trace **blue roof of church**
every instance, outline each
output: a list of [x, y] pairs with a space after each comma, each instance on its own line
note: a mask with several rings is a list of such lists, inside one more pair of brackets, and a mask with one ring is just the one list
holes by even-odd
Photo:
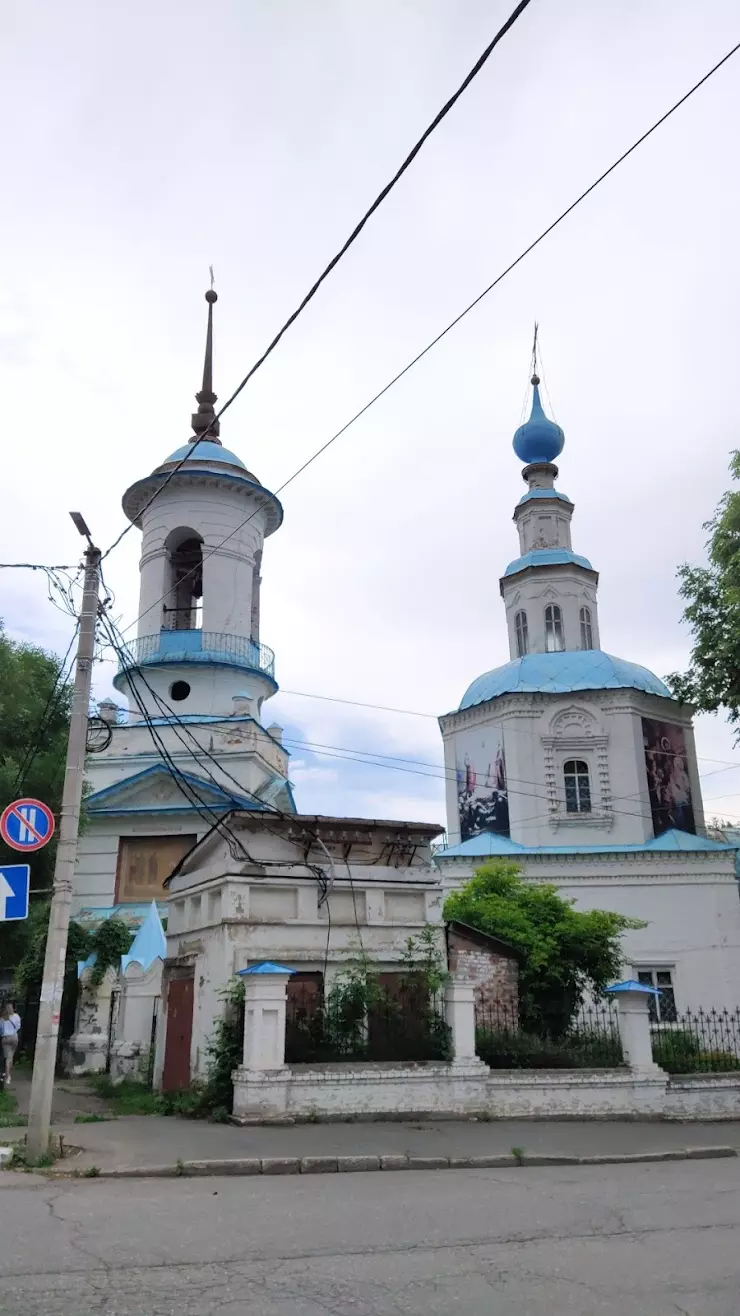
[[550, 565], [574, 564], [586, 569], [593, 571], [592, 565], [588, 559], [567, 549], [561, 548], [549, 548], [530, 551], [509, 563], [504, 573], [504, 577], [510, 576], [530, 567]]
[[171, 462], [178, 462], [186, 458], [191, 460], [204, 462], [215, 461], [232, 465], [246, 471], [246, 467], [239, 457], [231, 451], [216, 443], [205, 440], [198, 443], [187, 444], [179, 448], [165, 459], [164, 465]]
[[462, 710], [507, 693], [546, 693], [557, 694], [605, 689], [632, 688], [670, 699], [670, 692], [664, 683], [648, 669], [598, 650], [585, 650], [538, 654], [529, 654], [481, 675], [469, 686], [458, 707]]
[[539, 499], [546, 498], [555, 499], [571, 503], [571, 501], [565, 493], [559, 491], [554, 488], [532, 488], [519, 499], [519, 506], [529, 501]]
[[528, 846], [512, 841], [509, 837], [487, 832], [480, 833], [459, 844], [437, 852], [436, 858], [509, 857], [531, 855], [552, 855], [612, 853], [733, 851], [740, 847], [671, 828], [659, 836], [641, 843], [606, 845]]

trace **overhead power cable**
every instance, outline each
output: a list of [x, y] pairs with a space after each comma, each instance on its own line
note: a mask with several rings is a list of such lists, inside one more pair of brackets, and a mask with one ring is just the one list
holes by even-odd
[[79, 628], [79, 622], [74, 631], [67, 650], [59, 665], [56, 677], [32, 739], [17, 773], [13, 789], [14, 797], [23, 790], [25, 781], [40, 750], [49, 728], [65, 694], [65, 688], [70, 676], [73, 663], [71, 656]]
[[[438, 722], [440, 715], [420, 711], [381, 705], [364, 701], [323, 695], [286, 689], [280, 686], [278, 696], [289, 696], [334, 703], [376, 711], [382, 711], [400, 715], [417, 717]], [[721, 770], [740, 769], [740, 760], [736, 761], [721, 760], [706, 756], [696, 755], [698, 762], [721, 764]], [[539, 733], [520, 727], [510, 729], [512, 733], [518, 736], [525, 735], [539, 739]], [[686, 757], [679, 751], [663, 751], [667, 757]], [[453, 716], [454, 710], [440, 716]], [[704, 778], [715, 774], [712, 773], [701, 774]], [[574, 657], [578, 657], [578, 651], [574, 651]], [[381, 754], [379, 757], [392, 757]], [[568, 693], [580, 693], [575, 690]], [[374, 751], [361, 751], [371, 753]], [[407, 761], [420, 762], [416, 760]]]
[[101, 619], [113, 647], [118, 654], [121, 665], [140, 715], [148, 730], [157, 753], [169, 770], [176, 784], [186, 799], [214, 829], [221, 831], [228, 841], [233, 843], [239, 851], [244, 849], [227, 826], [225, 819], [231, 810], [225, 810], [223, 815], [216, 812], [199, 794], [197, 789], [183, 773], [171, 755], [147, 709], [138, 687], [137, 677], [141, 675], [140, 669], [128, 665], [124, 652], [119, 652], [116, 634], [110, 618], [102, 611]]
[[[274, 491], [278, 495], [293, 482], [417, 364], [495, 288], [607, 178], [714, 75], [740, 48], [739, 41], [646, 131], [609, 166], [564, 210], [472, 301], [334, 434], [322, 445]], [[262, 510], [261, 503], [220, 542], [203, 555], [202, 562], [218, 552]], [[165, 599], [163, 594], [123, 630], [123, 635]], [[117, 546], [130, 525], [110, 547], [104, 557]], [[182, 583], [200, 569], [200, 565], [181, 577]]]
[[[179, 462], [142, 510], [146, 509], [162, 491], [200, 443], [207, 439], [216, 424], [244, 389], [249, 381], [276, 348], [285, 334], [318, 292], [321, 286], [357, 239], [372, 216], [379, 208], [413, 162], [426, 142], [449, 113], [484, 66], [496, 47], [528, 6], [531, 0], [520, 1], [478, 59], [457, 90], [446, 102], [412, 148], [396, 172], [377, 196], [350, 234], [260, 356], [254, 363], [210, 423], [196, 439], [189, 454]], [[106, 558], [132, 528], [129, 524], [102, 556]]]
[[[455, 780], [456, 772], [442, 768], [436, 772], [426, 772], [418, 768], [387, 762], [378, 762], [377, 759], [357, 757], [347, 753], [318, 748], [313, 748], [311, 752], [320, 757], [328, 757], [344, 762], [354, 762], [388, 771], [401, 772], [443, 782]], [[549, 803], [549, 797], [542, 793], [541, 784], [527, 779], [507, 779], [506, 793], [507, 797], [517, 796], [539, 800], [543, 803]], [[644, 811], [612, 807], [609, 811], [618, 816], [644, 818]], [[540, 813], [531, 817], [517, 819], [518, 824], [536, 820], [550, 815]], [[627, 801], [636, 800], [637, 796], [613, 796], [613, 801]], [[299, 748], [306, 743], [285, 739], [283, 744]], [[533, 790], [521, 789], [525, 784], [537, 788]], [[518, 782], [517, 786], [508, 784], [510, 780]], [[727, 797], [710, 797], [710, 799], [719, 799]]]
[[[294, 815], [287, 813], [274, 804], [268, 803], [241, 783], [223, 765], [195, 736], [192, 729], [151, 686], [140, 667], [130, 663], [124, 644], [112, 619], [108, 616], [105, 621], [111, 645], [131, 686], [136, 703], [161, 756], [174, 774], [182, 791], [182, 775], [152, 721], [136, 688], [135, 672], [152, 697], [180, 743], [211, 783], [220, 790], [225, 790], [223, 782], [217, 780], [204, 764], [203, 759], [210, 760], [222, 775], [236, 785], [240, 794], [252, 798], [260, 809], [281, 819], [294, 822]], [[334, 862], [319, 833], [304, 824], [303, 829], [316, 843], [326, 856], [331, 876], [331, 883], [324, 881], [323, 903], [335, 881]], [[244, 851], [244, 847], [221, 818], [214, 823], [213, 831], [217, 829], [231, 838], [237, 848]], [[193, 784], [184, 779], [186, 787], [205, 808], [210, 808], [198, 795]], [[267, 826], [267, 830], [280, 839], [280, 834]], [[181, 733], [191, 741], [195, 748], [191, 748]], [[313, 872], [319, 866], [308, 864]], [[350, 871], [349, 879], [352, 886], [353, 879]], [[361, 942], [361, 933], [358, 925], [358, 933]], [[215, 820], [216, 815], [210, 810]]]
[[39, 570], [43, 572], [54, 571], [74, 571], [78, 570], [79, 564], [74, 566], [66, 564], [44, 564], [22, 563], [0, 563], [0, 569], [22, 569]]

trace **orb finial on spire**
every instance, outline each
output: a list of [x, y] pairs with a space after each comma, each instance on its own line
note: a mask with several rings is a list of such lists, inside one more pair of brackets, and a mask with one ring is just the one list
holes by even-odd
[[207, 332], [202, 384], [201, 390], [195, 395], [199, 410], [191, 417], [191, 425], [196, 438], [219, 444], [220, 423], [216, 417], [214, 406], [218, 396], [213, 392], [213, 306], [219, 296], [213, 287], [214, 281], [213, 266], [209, 267], [211, 285], [205, 296], [208, 306]]

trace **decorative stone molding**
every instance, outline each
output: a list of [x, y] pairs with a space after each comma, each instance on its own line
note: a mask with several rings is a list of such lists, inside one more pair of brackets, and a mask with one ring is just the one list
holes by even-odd
[[[589, 710], [577, 705], [571, 705], [556, 714], [551, 723], [551, 735], [540, 737], [543, 748], [545, 786], [548, 805], [550, 827], [554, 830], [564, 827], [583, 826], [608, 830], [614, 823], [608, 752], [609, 737], [599, 732], [597, 719]], [[569, 815], [565, 809], [564, 791], [561, 787], [563, 764], [570, 757], [582, 757], [590, 766], [593, 810], [589, 813]]]

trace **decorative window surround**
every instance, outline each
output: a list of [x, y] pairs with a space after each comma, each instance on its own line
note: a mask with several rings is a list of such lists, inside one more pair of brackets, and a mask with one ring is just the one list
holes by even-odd
[[[584, 733], [579, 735], [552, 735], [541, 738], [544, 755], [544, 771], [550, 828], [555, 831], [562, 828], [585, 827], [608, 830], [613, 826], [614, 818], [608, 759], [609, 736], [595, 735], [585, 729], [590, 715], [583, 714]], [[567, 814], [564, 793], [561, 787], [563, 764], [568, 758], [584, 758], [592, 770], [592, 809], [590, 813]], [[573, 717], [569, 709], [559, 717]]]

